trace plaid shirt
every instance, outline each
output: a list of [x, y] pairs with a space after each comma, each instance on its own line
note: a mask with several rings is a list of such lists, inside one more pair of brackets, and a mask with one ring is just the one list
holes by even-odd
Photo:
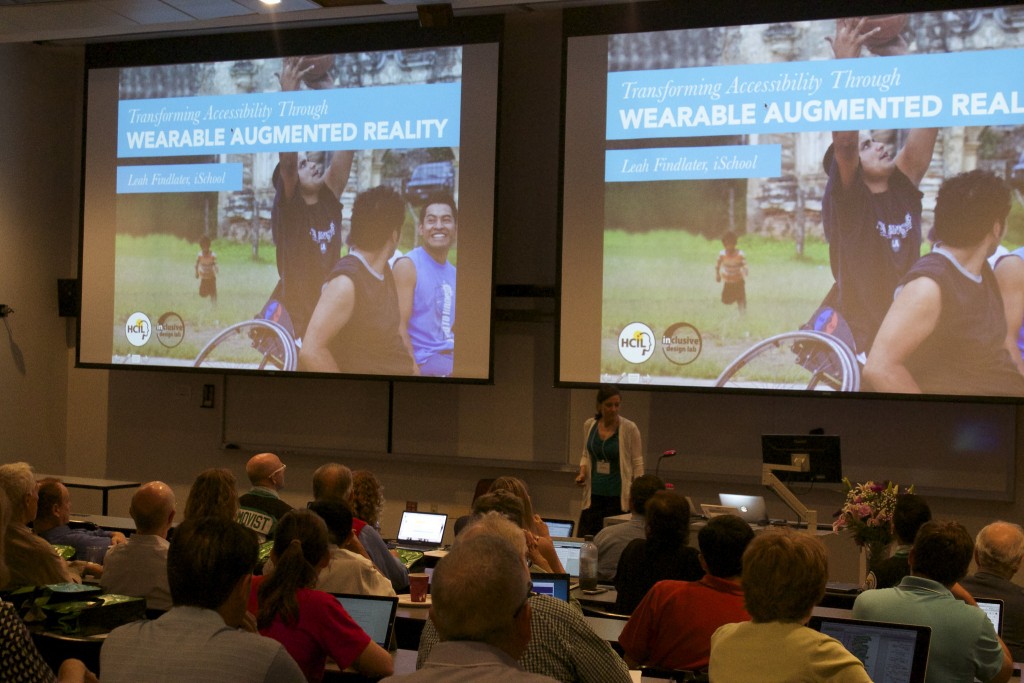
[[[547, 595], [535, 595], [530, 598], [532, 638], [518, 663], [528, 672], [549, 676], [565, 683], [629, 683], [631, 679], [626, 664], [612, 648], [590, 628], [578, 607]], [[420, 669], [439, 637], [433, 623], [428, 619], [421, 634], [416, 667]]]

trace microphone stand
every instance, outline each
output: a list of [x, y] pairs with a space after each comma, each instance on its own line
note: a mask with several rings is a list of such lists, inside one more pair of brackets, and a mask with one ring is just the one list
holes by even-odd
[[677, 456], [677, 452], [674, 448], [663, 452], [659, 458], [656, 464], [655, 476], [659, 476], [660, 465], [661, 461], [665, 458], [669, 458]]

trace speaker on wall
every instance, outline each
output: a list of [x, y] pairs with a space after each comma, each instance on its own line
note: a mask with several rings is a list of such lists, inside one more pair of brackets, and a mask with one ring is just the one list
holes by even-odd
[[80, 309], [80, 295], [79, 280], [75, 279], [57, 279], [57, 290], [58, 312], [60, 317], [77, 317]]

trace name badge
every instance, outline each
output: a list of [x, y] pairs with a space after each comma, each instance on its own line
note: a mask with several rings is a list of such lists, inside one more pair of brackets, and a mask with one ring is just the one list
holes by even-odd
[[597, 473], [599, 474], [606, 475], [610, 474], [610, 462], [606, 461], [598, 461], [597, 466]]

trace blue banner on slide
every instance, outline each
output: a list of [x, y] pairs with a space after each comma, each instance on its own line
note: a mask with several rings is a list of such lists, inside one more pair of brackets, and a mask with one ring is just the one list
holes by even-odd
[[606, 152], [605, 182], [629, 182], [683, 180], [701, 180], [762, 177], [778, 177], [781, 173], [781, 145], [750, 145], [744, 146], [684, 147], [622, 150], [610, 150]]
[[118, 158], [265, 152], [458, 146], [460, 133], [461, 83], [426, 84], [136, 100], [119, 101], [118, 122]]
[[920, 55], [636, 71], [608, 73], [606, 135], [609, 140], [890, 128], [1004, 125], [1024, 124], [1024, 88], [1019, 74], [1024, 73], [1024, 49], [1013, 49]]
[[118, 166], [116, 185], [118, 194], [224, 191], [241, 190], [243, 185], [243, 168], [241, 163], [224, 163], [222, 164], [195, 164], [124, 166]]

